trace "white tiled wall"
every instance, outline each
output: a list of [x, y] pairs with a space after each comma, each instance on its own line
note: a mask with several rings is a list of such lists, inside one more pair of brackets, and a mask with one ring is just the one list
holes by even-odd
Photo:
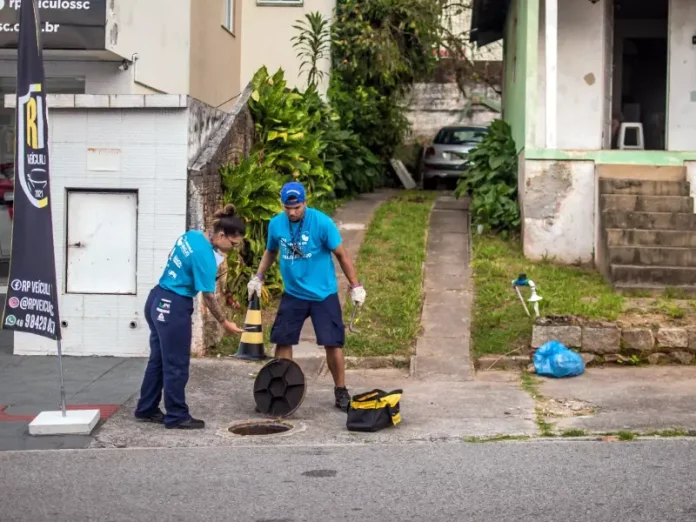
[[[147, 325], [143, 316], [144, 303], [151, 288], [156, 284], [174, 241], [186, 228], [187, 159], [188, 147], [188, 118], [186, 109], [57, 109], [49, 111], [51, 154], [51, 187], [58, 284], [61, 289], [60, 308], [62, 319], [69, 323], [63, 330], [63, 350], [66, 355], [144, 356], [149, 353]], [[64, 294], [66, 212], [65, 205], [65, 188], [108, 188], [139, 189], [138, 228], [137, 296]], [[121, 150], [120, 171], [87, 171], [87, 149], [93, 147], [117, 148]], [[31, 335], [15, 333], [15, 354], [56, 354], [56, 342]], [[131, 321], [138, 323], [135, 329], [130, 328]]]

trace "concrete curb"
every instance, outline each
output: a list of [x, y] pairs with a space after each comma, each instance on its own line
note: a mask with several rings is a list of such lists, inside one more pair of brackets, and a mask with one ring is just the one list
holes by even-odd
[[[345, 356], [345, 370], [369, 370], [392, 369], [409, 369], [409, 375], [413, 375], [415, 356], [381, 356], [367, 357]], [[328, 374], [329, 370], [324, 357], [303, 357], [294, 359], [303, 369], [306, 373], [314, 375], [324, 375]]]

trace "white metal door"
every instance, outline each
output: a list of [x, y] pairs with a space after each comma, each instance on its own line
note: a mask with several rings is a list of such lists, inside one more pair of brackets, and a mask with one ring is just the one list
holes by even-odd
[[112, 294], [135, 294], [137, 286], [136, 280], [137, 238], [137, 192], [128, 192], [69, 191], [67, 195], [67, 248], [66, 293]]

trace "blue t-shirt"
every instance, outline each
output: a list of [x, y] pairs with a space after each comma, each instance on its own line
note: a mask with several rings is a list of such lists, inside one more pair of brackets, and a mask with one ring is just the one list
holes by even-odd
[[170, 254], [159, 283], [162, 288], [186, 297], [194, 297], [200, 292], [214, 293], [216, 289], [216, 279], [218, 267], [213, 246], [202, 232], [194, 230], [187, 232], [178, 238]]
[[321, 301], [338, 291], [338, 286], [331, 252], [341, 245], [342, 241], [338, 228], [329, 216], [315, 209], [307, 208], [301, 222], [292, 223], [284, 212], [271, 219], [268, 231], [267, 250], [272, 251], [279, 251], [280, 269], [286, 293], [296, 298], [313, 301]]

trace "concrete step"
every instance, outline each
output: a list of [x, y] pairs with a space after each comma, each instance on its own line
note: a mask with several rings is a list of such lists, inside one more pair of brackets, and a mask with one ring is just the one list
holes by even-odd
[[609, 261], [611, 264], [625, 265], [660, 266], [681, 267], [696, 267], [696, 248], [643, 247], [628, 246], [626, 247], [611, 247], [608, 249]]
[[600, 179], [599, 186], [600, 194], [638, 195], [667, 196], [690, 196], [690, 187], [688, 182], [670, 181], [660, 181], [629, 179]]
[[607, 243], [609, 247], [628, 247], [632, 246], [643, 247], [655, 247], [660, 246], [678, 248], [696, 248], [696, 232], [687, 230], [648, 230], [611, 228], [613, 229], [607, 229]]
[[647, 285], [672, 286], [691, 286], [696, 285], [696, 267], [653, 266], [644, 266], [613, 264], [610, 266], [611, 274], [611, 280], [616, 285]]
[[628, 164], [598, 164], [595, 169], [597, 175], [599, 179], [618, 179], [641, 180], [664, 181], [686, 181], [686, 169], [683, 165], [679, 166], [632, 165]]
[[657, 284], [634, 284], [623, 283], [614, 285], [614, 290], [626, 296], [636, 296], [643, 297], [647, 296], [658, 297], [668, 294], [672, 297], [677, 296], [688, 298], [693, 298], [696, 294], [696, 286], [690, 285], [665, 286]]
[[643, 212], [663, 212], [686, 213], [694, 213], [694, 204], [692, 198], [684, 196], [655, 196], [606, 194], [600, 196], [600, 208], [603, 210], [621, 210]]
[[677, 213], [667, 212], [642, 212], [626, 210], [603, 210], [604, 226], [608, 229], [632, 229], [655, 230], [669, 230], [673, 231], [690, 230], [696, 230], [696, 215], [692, 212]]

